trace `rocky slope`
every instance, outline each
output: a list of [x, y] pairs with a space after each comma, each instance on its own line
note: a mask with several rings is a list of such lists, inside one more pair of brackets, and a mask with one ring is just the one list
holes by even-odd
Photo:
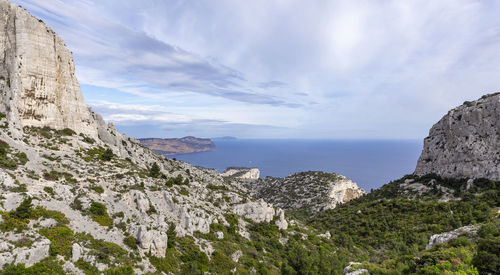
[[303, 172], [290, 175], [284, 178], [276, 178], [268, 177], [248, 184], [247, 186], [251, 191], [253, 196], [257, 198], [261, 198], [277, 206], [287, 210], [306, 210], [310, 212], [317, 212], [335, 208], [338, 204], [345, 203], [353, 199], [363, 196], [366, 192], [344, 176], [332, 173], [316, 172]]
[[260, 175], [260, 170], [257, 168], [234, 167], [233, 167], [227, 167], [221, 175], [224, 177], [234, 178], [243, 179], [254, 180], [259, 179]]
[[449, 111], [440, 121], [433, 126], [424, 142], [424, 147], [414, 174], [421, 175], [433, 173], [446, 178], [486, 178], [494, 180], [500, 180], [500, 93], [482, 96], [478, 101], [466, 102], [462, 105]]
[[[321, 233], [296, 221], [287, 220], [284, 211], [265, 201], [252, 198], [245, 186], [237, 180], [222, 177], [217, 171], [192, 166], [186, 163], [163, 158], [135, 140], [119, 133], [111, 123], [107, 125], [99, 115], [93, 113], [85, 105], [74, 72], [72, 57], [60, 38], [42, 22], [21, 8], [4, 0], [0, 0], [2, 52], [0, 122], [0, 274], [66, 274], [118, 274], [171, 273], [178, 274], [279, 273], [281, 269], [296, 273], [300, 268], [293, 263], [295, 249], [304, 249], [319, 260], [319, 246], [334, 251], [334, 244], [327, 238], [313, 239]], [[335, 270], [341, 270], [345, 262], [341, 256], [330, 254]]]
[[160, 154], [164, 155], [181, 154], [197, 152], [211, 151], [216, 149], [215, 144], [209, 139], [197, 138], [190, 136], [186, 137], [180, 138], [170, 138], [166, 139], [154, 138], [150, 138], [138, 139], [142, 144]]

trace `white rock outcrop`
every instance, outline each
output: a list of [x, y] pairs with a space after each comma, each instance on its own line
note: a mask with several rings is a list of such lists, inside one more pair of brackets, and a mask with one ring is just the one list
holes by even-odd
[[452, 231], [439, 234], [435, 234], [430, 237], [428, 245], [427, 244], [426, 249], [430, 249], [434, 247], [435, 245], [443, 243], [447, 243], [453, 239], [455, 239], [462, 235], [467, 235], [476, 234], [478, 229], [479, 229], [480, 225], [469, 225], [471, 226], [467, 226], [461, 227]]
[[98, 138], [97, 126], [90, 111], [85, 104], [76, 76], [72, 54], [59, 36], [41, 21], [16, 5], [5, 0], [0, 0], [0, 13], [4, 19], [0, 21], [0, 56], [2, 60], [0, 66], [0, 112], [5, 113], [11, 122], [16, 122], [16, 127], [33, 126], [40, 127], [49, 126], [56, 129], [70, 128], [78, 133], [82, 133], [93, 138]]
[[491, 180], [500, 180], [500, 93], [483, 96], [481, 99], [471, 102], [466, 102], [462, 105], [450, 111], [437, 123], [431, 129], [424, 141], [424, 147], [414, 174], [421, 175], [434, 173], [445, 178], [487, 178]]
[[139, 247], [141, 248], [143, 252], [147, 253], [151, 253], [151, 255], [158, 257], [165, 257], [165, 254], [167, 246], [168, 236], [164, 232], [160, 232], [156, 230], [147, 230], [146, 226], [143, 225], [139, 227], [136, 237], [139, 243]]
[[263, 200], [253, 201], [241, 204], [235, 205], [233, 211], [237, 215], [242, 216], [251, 220], [257, 223], [268, 222], [272, 221], [275, 215], [275, 210], [271, 205], [267, 203]]
[[290, 175], [284, 178], [274, 178], [268, 177], [246, 184], [247, 187], [255, 198], [261, 198], [277, 207], [289, 210], [308, 210], [312, 212], [316, 212], [334, 208], [339, 204], [346, 203], [367, 193], [354, 182], [339, 174], [320, 172], [315, 171], [313, 172], [303, 172]]
[[259, 179], [260, 175], [260, 170], [257, 168], [247, 168], [239, 167], [237, 168], [227, 168], [221, 175], [224, 177], [230, 177], [242, 179], [247, 179], [254, 180]]
[[50, 241], [47, 239], [40, 239], [32, 244], [28, 247], [20, 247], [16, 248], [11, 251], [0, 252], [0, 267], [4, 265], [9, 263], [20, 264], [25, 264], [26, 267], [32, 266], [34, 264], [44, 259], [49, 256]]

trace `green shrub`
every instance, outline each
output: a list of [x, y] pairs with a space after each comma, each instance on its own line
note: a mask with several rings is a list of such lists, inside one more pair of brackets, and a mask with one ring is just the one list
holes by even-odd
[[93, 220], [102, 226], [110, 226], [114, 223], [113, 222], [112, 218], [108, 215], [106, 207], [104, 204], [97, 202], [92, 202], [89, 211]]
[[72, 230], [66, 226], [58, 226], [51, 228], [44, 228], [39, 231], [42, 236], [44, 236], [51, 241], [49, 253], [50, 252], [50, 256], [61, 255], [68, 259], [71, 255], [72, 251], [72, 244], [74, 240], [74, 234]]
[[0, 274], [4, 275], [11, 275], [44, 274], [65, 274], [64, 270], [60, 263], [55, 259], [53, 257], [49, 257], [37, 263], [32, 266], [27, 268], [24, 264], [16, 264], [18, 265], [10, 264], [6, 264], [0, 272]]
[[114, 156], [113, 151], [109, 148], [105, 150], [100, 157], [102, 159], [100, 160], [106, 161], [110, 161]]
[[51, 187], [47, 186], [43, 188], [44, 191], [49, 194], [53, 196], [54, 195], [55, 195], [54, 189]]
[[136, 238], [132, 236], [127, 236], [128, 237], [125, 237], [123, 242], [125, 242], [123, 243], [132, 249], [137, 249], [138, 242]]
[[103, 187], [99, 186], [92, 186], [89, 188], [97, 193], [101, 194], [105, 192], [104, 191]]
[[65, 128], [57, 132], [61, 135], [66, 136], [71, 136], [76, 134], [76, 132], [69, 128]]
[[157, 178], [159, 177], [161, 173], [160, 168], [156, 162], [154, 162], [149, 170], [149, 176], [153, 178]]

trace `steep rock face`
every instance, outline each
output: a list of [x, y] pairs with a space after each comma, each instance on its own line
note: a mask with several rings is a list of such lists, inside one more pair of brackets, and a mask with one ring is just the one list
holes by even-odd
[[303, 172], [288, 176], [285, 178], [273, 178], [269, 177], [247, 184], [254, 197], [261, 198], [275, 206], [290, 210], [308, 210], [312, 212], [316, 212], [334, 208], [338, 204], [345, 203], [366, 194], [364, 190], [357, 186], [357, 184], [341, 175], [321, 172]]
[[466, 102], [462, 105], [450, 111], [437, 123], [431, 129], [429, 135], [424, 141], [424, 147], [414, 174], [421, 175], [434, 173], [445, 178], [486, 178], [494, 180], [500, 180], [500, 93], [483, 96], [481, 99], [471, 102]]
[[93, 138], [97, 137], [97, 127], [89, 109], [85, 105], [78, 82], [75, 76], [75, 69], [72, 55], [59, 37], [40, 20], [31, 15], [20, 7], [5, 0], [0, 0], [0, 13], [2, 17], [0, 21], [0, 55], [1, 59], [0, 68], [0, 112], [6, 113], [10, 121], [15, 122], [18, 129], [25, 126], [34, 126], [38, 127], [49, 126], [56, 129], [70, 128], [79, 133], [83, 133]]
[[260, 171], [258, 168], [254, 168], [234, 167], [229, 167], [220, 175], [224, 177], [229, 177], [243, 179], [247, 179], [254, 180], [259, 179], [260, 175]]

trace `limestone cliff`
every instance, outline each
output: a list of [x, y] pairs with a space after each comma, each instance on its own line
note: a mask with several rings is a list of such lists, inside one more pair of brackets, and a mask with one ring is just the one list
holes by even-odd
[[493, 180], [500, 180], [500, 93], [483, 96], [481, 99], [471, 102], [466, 102], [462, 105], [450, 111], [437, 123], [431, 129], [424, 141], [424, 147], [414, 174], [421, 175], [433, 173], [445, 178], [487, 178]]
[[269, 177], [247, 184], [248, 188], [252, 191], [254, 197], [261, 198], [274, 205], [282, 208], [286, 210], [306, 210], [312, 212], [316, 212], [334, 208], [339, 204], [345, 203], [366, 194], [364, 190], [357, 186], [357, 184], [343, 176], [334, 173], [314, 172], [301, 172], [282, 178], [275, 178]]
[[257, 168], [234, 167], [233, 167], [227, 167], [221, 175], [224, 177], [229, 177], [234, 178], [245, 179], [254, 180], [259, 179], [260, 175], [260, 170]]
[[40, 20], [36, 18], [20, 7], [5, 0], [0, 0], [0, 56], [1, 60], [0, 69], [0, 112], [5, 113], [11, 122], [15, 122], [16, 129], [20, 129], [25, 126], [34, 126], [38, 127], [49, 126], [56, 129], [70, 128], [78, 133], [83, 133], [93, 138], [98, 137], [96, 124], [89, 109], [85, 105], [76, 76], [72, 54], [65, 46], [63, 40]]

